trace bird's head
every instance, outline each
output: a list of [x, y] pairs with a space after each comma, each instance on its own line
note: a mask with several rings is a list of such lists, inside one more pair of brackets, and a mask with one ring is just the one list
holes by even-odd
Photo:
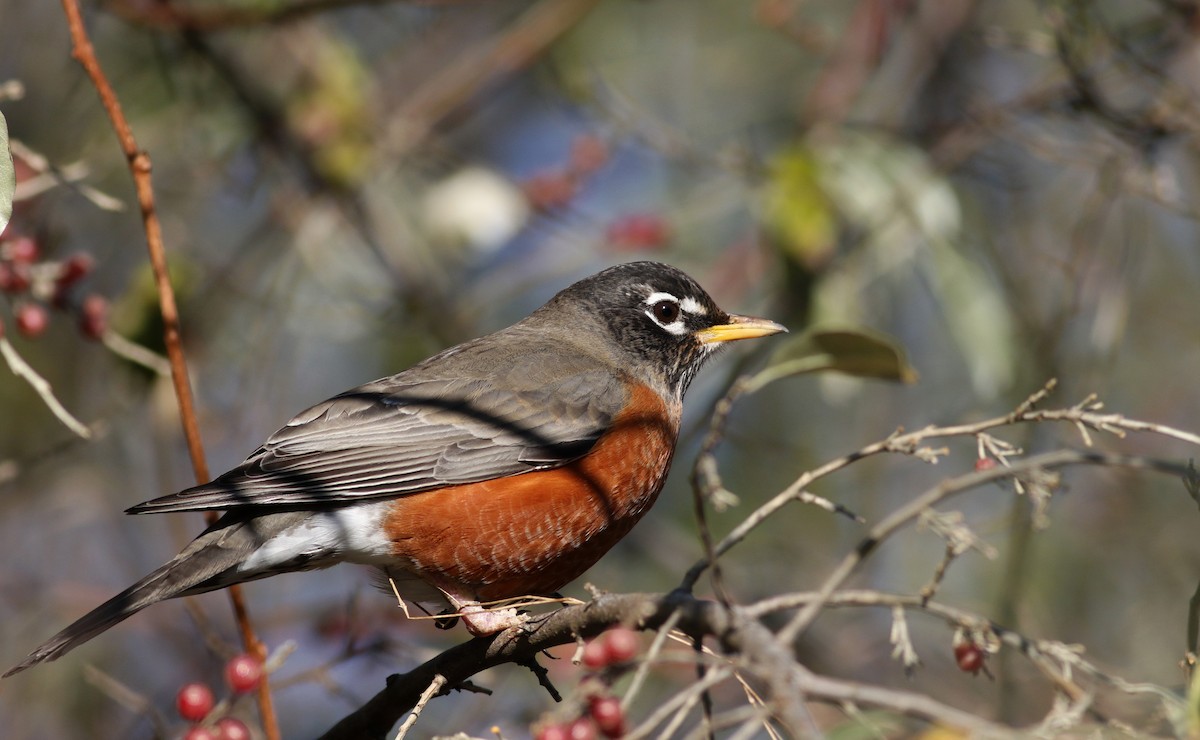
[[633, 262], [612, 267], [576, 283], [559, 293], [545, 308], [553, 311], [568, 309], [578, 321], [591, 323], [598, 330], [589, 332], [580, 327], [580, 341], [594, 341], [591, 335], [596, 334], [609, 352], [629, 360], [623, 364], [648, 381], [664, 384], [677, 397], [681, 396], [705, 361], [728, 342], [765, 336], [786, 331], [785, 327], [767, 319], [731, 314], [721, 309], [703, 288], [692, 278], [676, 268], [656, 262]]

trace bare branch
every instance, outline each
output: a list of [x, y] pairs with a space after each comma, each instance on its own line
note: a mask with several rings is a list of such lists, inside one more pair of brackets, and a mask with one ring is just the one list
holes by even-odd
[[[690, 568], [681, 583], [682, 588], [691, 589], [715, 558], [719, 558], [774, 513], [793, 501], [815, 503], [807, 489], [816, 481], [832, 474], [864, 458], [884, 453], [897, 453], [910, 455], [934, 464], [945, 451], [928, 448], [922, 444], [928, 439], [981, 435], [990, 430], [1015, 424], [1054, 421], [1082, 424], [1099, 431], [1119, 433], [1123, 430], [1155, 433], [1200, 445], [1200, 435], [1158, 424], [1128, 419], [1118, 414], [1098, 415], [1093, 396], [1068, 409], [1041, 411], [1033, 409], [1057, 384], [1052, 379], [1043, 388], [1026, 399], [1010, 414], [970, 424], [940, 427], [932, 425], [913, 432], [898, 431], [890, 436], [800, 475], [792, 484], [760, 506], [719, 542], [712, 546], [712, 552]], [[1006, 465], [1009, 457], [1019, 454], [1019, 450], [995, 442], [981, 441]], [[736, 384], [728, 396], [735, 397]]]
[[[891, 692], [818, 678], [797, 664], [790, 650], [780, 650], [774, 635], [744, 609], [701, 600], [677, 591], [667, 594], [637, 594], [603, 595], [588, 604], [566, 607], [521, 628], [515, 628], [493, 636], [477, 638], [446, 651], [408, 673], [390, 677], [386, 688], [323, 735], [324, 740], [339, 738], [383, 738], [403, 713], [414, 706], [435, 675], [444, 675], [451, 689], [474, 674], [501, 664], [518, 662], [544, 649], [575, 642], [576, 636], [591, 637], [616, 624], [632, 625], [640, 629], [659, 629], [676, 613], [680, 630], [690, 635], [714, 636], [726, 654], [737, 657], [737, 669], [754, 675], [766, 689], [765, 702], [771, 714], [798, 735], [817, 731], [805, 705], [805, 699], [850, 700], [911, 713], [974, 732], [1003, 734], [1005, 729], [930, 699], [905, 692]], [[733, 674], [718, 672], [705, 677], [714, 682]]]
[[1076, 464], [1100, 465], [1153, 470], [1174, 475], [1183, 475], [1186, 469], [1183, 464], [1143, 457], [1061, 450], [1030, 457], [1011, 466], [973, 472], [947, 480], [923, 493], [879, 522], [852, 552], [848, 554], [826, 579], [819, 592], [822, 598], [807, 605], [779, 634], [780, 641], [788, 645], [805, 630], [816, 617], [825, 599], [844, 583], [862, 561], [885, 539], [920, 516], [928, 508], [944, 500], [983, 484], [1028, 473]]
[[110, 675], [91, 665], [85, 665], [84, 670], [84, 679], [115, 701], [136, 714], [148, 717], [158, 736], [165, 737], [169, 734], [167, 720], [157, 709], [154, 703], [150, 698], [126, 685]]
[[0, 352], [13, 374], [27, 382], [61, 423], [78, 436], [89, 440], [92, 436], [91, 430], [71, 414], [55, 396], [52, 386], [25, 361], [6, 338], [0, 335]]
[[419, 717], [423, 709], [434, 696], [440, 695], [446, 683], [445, 677], [439, 674], [434, 676], [428, 687], [423, 691], [416, 704], [409, 715], [401, 725], [396, 735], [396, 740], [403, 740]]

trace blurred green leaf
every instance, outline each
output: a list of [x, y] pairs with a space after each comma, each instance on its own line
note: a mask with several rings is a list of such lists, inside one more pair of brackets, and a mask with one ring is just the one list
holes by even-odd
[[303, 91], [290, 101], [288, 107], [289, 123], [304, 142], [311, 147], [315, 164], [320, 173], [339, 186], [350, 187], [359, 184], [372, 163], [370, 145], [370, 129], [372, 118], [368, 101], [369, 77], [355, 48], [336, 39], [325, 39], [309, 49], [312, 61]]
[[907, 360], [903, 348], [891, 338], [880, 333], [857, 329], [853, 330], [817, 330], [804, 333], [780, 348], [766, 368], [756, 377], [753, 386], [760, 387], [768, 382], [792, 375], [823, 371], [834, 371], [857, 377], [865, 377], [914, 383], [919, 375]]
[[968, 367], [975, 393], [989, 399], [1011, 384], [1016, 371], [1015, 363], [1020, 351], [1015, 344], [1011, 310], [1000, 287], [977, 262], [967, 257], [953, 244], [937, 240], [930, 240], [921, 265], [923, 271], [929, 275], [934, 294], [943, 306], [941, 314]]
[[861, 311], [861, 295], [877, 280], [891, 281], [901, 270], [915, 267], [927, 280], [942, 310], [940, 314], [970, 373], [975, 394], [990, 399], [1012, 382], [1017, 356], [1011, 314], [1001, 288], [963, 244], [963, 210], [951, 180], [933, 164], [928, 154], [912, 144], [873, 134], [841, 136], [836, 145], [813, 149], [821, 184], [852, 233], [863, 233], [861, 249], [839, 256], [836, 272], [826, 275], [816, 297], [814, 314], [822, 322], [855, 323]]
[[9, 146], [8, 128], [4, 117], [0, 112], [0, 234], [5, 230], [12, 213], [15, 188], [15, 179], [14, 166]]
[[827, 259], [833, 247], [836, 225], [830, 202], [820, 183], [818, 163], [807, 149], [798, 146], [783, 150], [771, 162], [764, 205], [765, 225], [786, 252], [800, 263], [813, 268]]
[[891, 712], [877, 711], [864, 711], [828, 729], [825, 734], [829, 740], [876, 740], [881, 737], [895, 736], [903, 733], [905, 726], [903, 718]]

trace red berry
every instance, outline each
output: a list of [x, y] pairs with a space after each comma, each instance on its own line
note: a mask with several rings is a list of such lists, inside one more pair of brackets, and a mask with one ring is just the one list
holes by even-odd
[[572, 143], [570, 157], [571, 168], [577, 173], [583, 175], [591, 174], [602, 167], [608, 161], [609, 155], [608, 147], [602, 138], [594, 135], [588, 134], [576, 137]]
[[613, 697], [596, 697], [590, 703], [589, 708], [590, 714], [600, 732], [607, 738], [619, 738], [625, 734], [625, 717], [619, 700]]
[[610, 663], [609, 652], [606, 641], [603, 635], [590, 641], [585, 646], [581, 658], [583, 665], [588, 668], [594, 670], [604, 668]]
[[179, 714], [183, 719], [195, 722], [201, 721], [212, 709], [214, 705], [214, 695], [206, 684], [194, 682], [185, 685], [179, 691], [176, 698], [176, 704]]
[[535, 740], [569, 740], [568, 729], [565, 725], [548, 725], [543, 727], [534, 735]]
[[636, 632], [628, 627], [615, 627], [607, 632], [603, 637], [606, 643], [607, 650], [610, 663], [621, 663], [630, 661], [636, 656], [640, 647], [640, 641]]
[[28, 265], [0, 262], [0, 291], [11, 293], [21, 293], [28, 289], [31, 283], [31, 278]]
[[571, 740], [595, 740], [597, 736], [595, 725], [589, 719], [583, 718], [579, 718], [567, 726], [567, 737]]
[[577, 186], [571, 175], [564, 171], [552, 171], [535, 175], [524, 182], [522, 188], [531, 205], [538, 209], [545, 210], [557, 208], [567, 205], [576, 195]]
[[974, 467], [976, 471], [986, 471], [995, 468], [997, 464], [995, 460], [991, 458], [980, 458], [976, 460]]
[[87, 337], [91, 339], [100, 339], [108, 329], [108, 302], [103, 296], [92, 294], [86, 297], [82, 304], [79, 319], [80, 331]]
[[86, 253], [77, 253], [72, 255], [61, 264], [57, 280], [59, 287], [69, 286], [92, 271], [94, 267], [94, 259]]
[[218, 734], [220, 740], [251, 740], [252, 735], [249, 729], [241, 720], [227, 716], [218, 721], [216, 727]]
[[27, 302], [20, 305], [16, 310], [15, 320], [18, 332], [27, 338], [35, 338], [41, 335], [48, 326], [49, 314], [41, 304]]
[[967, 641], [954, 646], [954, 653], [956, 662], [961, 671], [977, 675], [984, 666], [985, 654], [981, 647], [974, 643]]
[[248, 654], [241, 654], [228, 661], [225, 667], [225, 677], [228, 684], [235, 693], [245, 693], [254, 689], [259, 683], [262, 677], [262, 666], [258, 659]]
[[187, 733], [183, 736], [183, 740], [223, 740], [223, 737], [219, 734], [219, 730], [215, 730], [204, 726], [197, 725], [190, 728]]
[[660, 216], [650, 213], [642, 213], [624, 216], [611, 223], [606, 231], [606, 238], [613, 246], [628, 248], [645, 248], [662, 246], [669, 240], [669, 230], [665, 221]]
[[8, 242], [3, 251], [5, 257], [15, 263], [26, 264], [31, 264], [37, 261], [39, 254], [39, 250], [36, 242], [31, 237], [23, 236], [14, 239]]

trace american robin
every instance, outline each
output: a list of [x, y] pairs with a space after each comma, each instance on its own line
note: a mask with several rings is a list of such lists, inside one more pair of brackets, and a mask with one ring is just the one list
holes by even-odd
[[222, 510], [226, 513], [173, 559], [51, 638], [5, 676], [60, 656], [149, 605], [173, 597], [193, 595], [276, 574], [353, 562], [380, 568], [410, 600], [449, 603], [472, 634], [492, 634], [523, 621], [515, 609], [485, 610], [480, 602], [553, 593], [583, 573], [630, 530], [657, 498], [669, 469], [680, 424], [682, 396], [704, 362], [724, 343], [786, 331], [777, 322], [725, 313], [695, 281], [677, 269], [650, 261], [615, 266], [571, 285], [525, 319], [505, 329], [446, 350], [401, 373], [354, 388], [298, 414], [239, 465], [211, 482], [133, 506], [128, 513]]

